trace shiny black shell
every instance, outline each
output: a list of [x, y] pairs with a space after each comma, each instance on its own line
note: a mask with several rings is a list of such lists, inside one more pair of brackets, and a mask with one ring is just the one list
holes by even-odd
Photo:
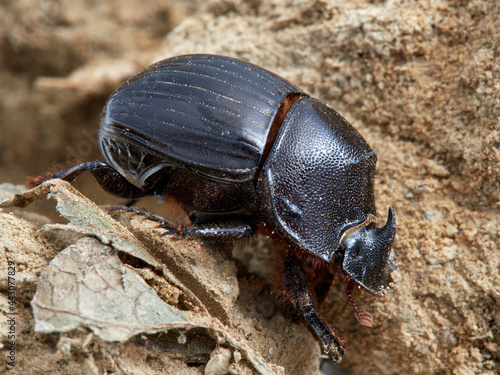
[[[151, 160], [155, 157], [172, 165], [181, 166], [217, 179], [239, 181], [252, 180], [255, 176], [275, 114], [283, 100], [292, 93], [303, 93], [299, 88], [278, 76], [255, 65], [227, 57], [210, 55], [185, 55], [160, 61], [124, 83], [109, 100], [102, 117], [100, 135], [101, 149], [105, 157], [114, 166], [137, 179], [156, 161], [140, 164], [146, 153]], [[136, 160], [138, 165], [130, 165], [130, 160], [126, 163], [113, 150], [121, 139], [135, 148], [132, 160]]]
[[[375, 215], [373, 188], [376, 155], [359, 133], [341, 116], [330, 107], [309, 96], [293, 84], [258, 66], [227, 57], [210, 55], [186, 55], [160, 61], [124, 83], [110, 98], [103, 112], [99, 136], [102, 153], [108, 163], [142, 189], [151, 194], [170, 196], [178, 202], [193, 219], [196, 213], [247, 213], [256, 223], [267, 223], [288, 242], [329, 262], [338, 250], [343, 232], [364, 221], [369, 214]], [[284, 101], [291, 97], [295, 98], [278, 125], [274, 121]]]

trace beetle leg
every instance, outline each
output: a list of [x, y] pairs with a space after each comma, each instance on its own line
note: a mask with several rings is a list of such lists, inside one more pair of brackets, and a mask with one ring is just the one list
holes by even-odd
[[124, 205], [120, 206], [107, 206], [106, 208], [108, 212], [114, 211], [118, 211], [127, 212], [142, 216], [146, 219], [158, 223], [160, 228], [166, 229], [168, 230], [161, 235], [163, 236], [170, 235], [174, 235], [179, 238], [179, 239], [183, 237], [182, 234], [184, 226], [182, 224], [178, 224], [170, 222], [160, 217], [145, 211], [135, 208]]
[[166, 229], [162, 236], [173, 236], [178, 239], [191, 238], [199, 238], [218, 241], [232, 241], [244, 238], [251, 237], [257, 230], [256, 226], [240, 221], [226, 221], [218, 223], [199, 223], [188, 226], [170, 222], [150, 213], [132, 207], [120, 206], [110, 206], [107, 210], [120, 210], [125, 212], [129, 212], [144, 216], [146, 219], [157, 222], [161, 228]]
[[184, 238], [200, 238], [217, 241], [232, 241], [253, 236], [257, 232], [257, 227], [248, 223], [233, 221], [228, 222], [214, 223], [202, 223], [184, 227], [180, 234]]
[[333, 360], [338, 363], [342, 359], [344, 352], [344, 340], [342, 334], [334, 327], [327, 322], [317, 311], [315, 305], [315, 299], [313, 294], [309, 287], [305, 285], [303, 278], [303, 271], [301, 271], [294, 256], [290, 255], [286, 255], [283, 260], [282, 266], [283, 284], [286, 296], [290, 298], [296, 309], [301, 312], [304, 318], [322, 342], [325, 353], [331, 353]]
[[108, 164], [98, 161], [84, 163], [78, 164], [66, 169], [50, 173], [46, 175], [30, 179], [27, 184], [32, 187], [37, 186], [46, 181], [52, 179], [62, 179], [66, 181], [71, 182], [84, 172], [89, 171], [104, 190], [112, 194], [127, 198], [135, 199], [144, 197], [149, 195], [146, 191], [136, 186], [129, 181], [115, 169]]

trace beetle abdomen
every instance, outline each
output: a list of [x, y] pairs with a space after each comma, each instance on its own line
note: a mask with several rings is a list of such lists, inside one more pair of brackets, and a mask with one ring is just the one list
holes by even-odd
[[[258, 168], [272, 122], [283, 100], [292, 93], [303, 93], [299, 88], [272, 73], [254, 65], [227, 57], [204, 55], [187, 55], [164, 60], [152, 66], [123, 84], [109, 100], [102, 115], [100, 136], [103, 155], [108, 155], [105, 138], [123, 139], [135, 147], [157, 156], [172, 164], [182, 165], [214, 178], [240, 181], [253, 179]], [[108, 160], [111, 164], [128, 174], [127, 167], [119, 164], [121, 160]]]

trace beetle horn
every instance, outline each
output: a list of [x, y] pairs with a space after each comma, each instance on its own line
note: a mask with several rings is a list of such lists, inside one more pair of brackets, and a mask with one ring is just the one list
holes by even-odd
[[[392, 244], [394, 240], [396, 231], [396, 226], [395, 215], [394, 211], [392, 207], [389, 207], [388, 213], [388, 217], [385, 225], [381, 229], [379, 233], [379, 239], [383, 242]], [[390, 245], [387, 250], [390, 251]]]

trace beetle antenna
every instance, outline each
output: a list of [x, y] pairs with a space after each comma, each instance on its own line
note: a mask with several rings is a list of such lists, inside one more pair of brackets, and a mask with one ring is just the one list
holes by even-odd
[[371, 314], [365, 311], [361, 310], [354, 300], [353, 295], [352, 297], [353, 289], [355, 284], [354, 280], [350, 280], [347, 287], [346, 292], [347, 297], [353, 308], [355, 315], [357, 319], [360, 324], [368, 327], [372, 327], [373, 325], [373, 318]]

